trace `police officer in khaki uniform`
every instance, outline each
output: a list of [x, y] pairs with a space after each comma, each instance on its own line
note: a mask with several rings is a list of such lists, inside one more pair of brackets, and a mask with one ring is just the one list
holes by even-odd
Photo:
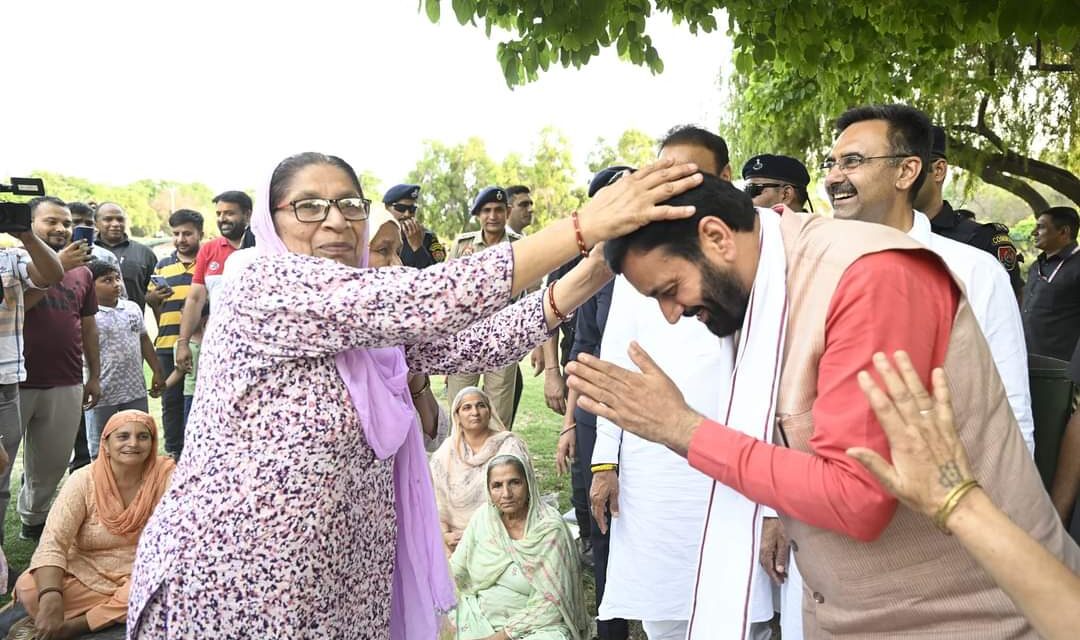
[[943, 127], [934, 126], [931, 154], [931, 163], [927, 177], [915, 200], [915, 209], [922, 212], [930, 219], [933, 232], [959, 242], [973, 246], [989, 253], [999, 260], [1008, 273], [1015, 293], [1019, 299], [1024, 286], [1019, 267], [1020, 260], [1015, 246], [1010, 239], [1008, 226], [998, 223], [978, 223], [964, 210], [954, 210], [948, 201], [943, 199], [943, 184], [947, 175], [948, 165], [946, 154], [946, 136]]
[[422, 226], [416, 218], [418, 207], [417, 203], [421, 189], [419, 185], [411, 184], [399, 184], [390, 188], [383, 197], [384, 206], [401, 224], [402, 246], [400, 257], [403, 265], [418, 268], [425, 268], [444, 261], [447, 253], [434, 232]]
[[[451, 251], [450, 259], [467, 256], [499, 243], [516, 241], [523, 236], [507, 228], [508, 200], [506, 191], [500, 187], [492, 186], [482, 190], [476, 198], [471, 209], [471, 214], [479, 220], [480, 230], [460, 234], [455, 238]], [[501, 369], [483, 373], [483, 389], [492, 399], [492, 409], [508, 429], [512, 428], [515, 381], [519, 364], [514, 363]], [[452, 374], [447, 377], [448, 401], [452, 403], [458, 392], [468, 386], [478, 386], [481, 376], [477, 374]]]

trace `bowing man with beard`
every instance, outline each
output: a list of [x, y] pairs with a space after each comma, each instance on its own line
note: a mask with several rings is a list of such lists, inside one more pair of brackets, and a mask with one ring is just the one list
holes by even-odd
[[253, 205], [250, 196], [241, 191], [226, 191], [213, 198], [220, 237], [204, 243], [199, 248], [191, 283], [183, 308], [176, 345], [175, 367], [189, 372], [193, 363], [189, 342], [203, 321], [205, 306], [212, 298], [214, 288], [220, 283], [225, 267], [226, 259], [237, 250], [251, 246], [250, 235], [248, 231]]
[[[632, 344], [628, 352], [638, 371], [632, 371], [584, 354], [568, 365], [568, 385], [579, 392], [579, 405], [620, 425], [624, 430], [669, 447], [715, 481], [709, 502], [687, 638], [745, 638], [750, 626], [746, 615], [728, 616], [716, 603], [747, 598], [763, 504], [775, 508], [784, 524], [804, 580], [803, 623], [806, 637], [972, 638], [981, 637], [1036, 638], [1037, 634], [1011, 600], [948, 532], [943, 511], [935, 522], [899, 503], [847, 451], [858, 446], [888, 456], [888, 440], [859, 386], [858, 373], [873, 370], [873, 354], [906, 349], [924, 386], [937, 366], [946, 370], [961, 443], [971, 461], [974, 478], [1011, 519], [1072, 570], [1080, 569], [1080, 550], [1064, 531], [1024, 442], [988, 346], [960, 286], [938, 257], [902, 232], [884, 225], [754, 208], [748, 195], [706, 174], [701, 185], [665, 203], [694, 206], [696, 214], [684, 220], [654, 223], [604, 246], [610, 268], [657, 302], [670, 323], [693, 314], [718, 337], [739, 333], [735, 366], [716, 421], [701, 416], [642, 348]], [[889, 177], [876, 183], [907, 190], [925, 173], [918, 150], [865, 150], [860, 162], [837, 166], [844, 156], [838, 144], [829, 172], [888, 171]], [[958, 501], [972, 485], [945, 459], [939, 465], [939, 482]], [[715, 534], [711, 521], [743, 522]], [[932, 399], [918, 407], [930, 412]]]

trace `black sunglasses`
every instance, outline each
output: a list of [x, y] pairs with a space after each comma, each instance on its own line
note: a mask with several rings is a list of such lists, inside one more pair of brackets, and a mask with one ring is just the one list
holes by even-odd
[[766, 188], [783, 187], [790, 186], [784, 183], [748, 183], [745, 187], [745, 192], [753, 198], [760, 196]]
[[410, 205], [398, 203], [395, 203], [391, 205], [393, 209], [400, 213], [406, 213], [415, 214], [418, 208], [417, 205]]

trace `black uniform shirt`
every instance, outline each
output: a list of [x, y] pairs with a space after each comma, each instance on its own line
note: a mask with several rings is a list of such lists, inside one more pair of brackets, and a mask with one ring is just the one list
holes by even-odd
[[1009, 228], [999, 223], [979, 223], [961, 216], [957, 211], [953, 209], [948, 201], [943, 201], [942, 209], [931, 221], [932, 231], [947, 238], [975, 247], [989, 253], [999, 260], [1008, 272], [1014, 291], [1019, 293], [1024, 284], [1020, 273], [1018, 256], [1016, 248], [1009, 236]]
[[1029, 271], [1021, 313], [1029, 353], [1053, 357], [1066, 361], [1070, 360], [1080, 337], [1080, 251], [1074, 241], [1051, 258], [1041, 253]]
[[403, 265], [422, 269], [444, 261], [446, 257], [445, 250], [434, 233], [429, 230], [425, 229], [421, 246], [414, 252], [402, 232], [403, 243], [400, 255]]

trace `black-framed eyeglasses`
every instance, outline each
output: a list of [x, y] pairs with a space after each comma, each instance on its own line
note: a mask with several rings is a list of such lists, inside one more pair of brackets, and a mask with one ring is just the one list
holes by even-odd
[[406, 213], [415, 214], [419, 208], [415, 204], [411, 205], [398, 203], [395, 203], [390, 206], [399, 213]]
[[745, 192], [753, 198], [760, 196], [766, 188], [782, 188], [790, 185], [783, 183], [747, 183], [745, 186]]
[[279, 207], [278, 210], [291, 207], [298, 221], [303, 222], [322, 222], [327, 218], [331, 206], [336, 206], [347, 221], [360, 221], [368, 219], [371, 201], [359, 196], [353, 196], [335, 199], [311, 198], [296, 200], [288, 203], [287, 207]]
[[897, 159], [911, 157], [916, 157], [911, 154], [898, 154], [874, 156], [864, 156], [857, 154], [849, 154], [842, 156], [838, 161], [831, 158], [826, 159], [821, 165], [821, 169], [826, 172], [831, 172], [833, 167], [838, 167], [844, 173], [855, 170], [863, 164], [868, 161], [879, 159]]

